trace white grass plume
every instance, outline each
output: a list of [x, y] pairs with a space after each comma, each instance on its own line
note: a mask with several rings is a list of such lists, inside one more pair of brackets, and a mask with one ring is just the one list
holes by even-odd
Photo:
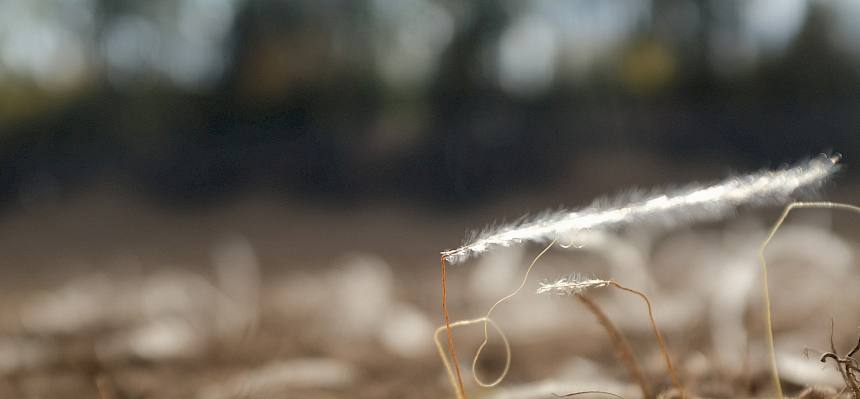
[[542, 243], [583, 230], [616, 228], [635, 223], [650, 223], [673, 227], [692, 222], [718, 219], [730, 214], [739, 206], [752, 205], [783, 204], [790, 201], [803, 190], [816, 190], [838, 169], [839, 153], [831, 156], [822, 155], [788, 168], [772, 171], [763, 171], [743, 176], [731, 177], [719, 183], [707, 186], [693, 185], [667, 193], [642, 196], [624, 201], [597, 201], [590, 206], [581, 210], [547, 213], [534, 218], [480, 233], [468, 243], [458, 248], [441, 252], [446, 262], [453, 264], [461, 262], [497, 247], [506, 247], [528, 241]]
[[580, 294], [591, 288], [597, 288], [604, 287], [610, 284], [611, 281], [594, 278], [588, 278], [579, 274], [574, 274], [568, 277], [564, 277], [552, 282], [547, 281], [539, 283], [538, 294], [569, 295]]

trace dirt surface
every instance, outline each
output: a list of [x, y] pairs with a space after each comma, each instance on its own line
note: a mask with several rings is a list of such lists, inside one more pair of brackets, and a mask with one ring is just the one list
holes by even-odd
[[[540, 202], [537, 198], [512, 199], [490, 207], [451, 215], [389, 206], [325, 209], [256, 198], [239, 200], [230, 205], [187, 211], [160, 209], [129, 197], [99, 193], [7, 213], [0, 224], [2, 290], [0, 299], [0, 397], [37, 398], [82, 397], [119, 398], [440, 398], [454, 395], [432, 342], [432, 330], [441, 323], [438, 249], [458, 244], [464, 229]], [[470, 397], [535, 398], [586, 390], [604, 390], [633, 399], [640, 392], [614, 355], [614, 349], [593, 316], [571, 298], [537, 296], [537, 282], [577, 272], [617, 280], [648, 293], [687, 392], [703, 398], [772, 397], [763, 331], [756, 250], [777, 210], [762, 213], [745, 212], [728, 221], [669, 232], [629, 231], [608, 237], [615, 243], [600, 249], [553, 249], [539, 264], [519, 295], [500, 306], [493, 317], [512, 341], [510, 374], [497, 388], [481, 389], [472, 382], [470, 360], [483, 335], [480, 327], [457, 329], [455, 336]], [[856, 341], [858, 317], [857, 226], [850, 217], [810, 210], [792, 219], [770, 249], [778, 359], [786, 392], [795, 396], [811, 386], [825, 387], [804, 395], [834, 394], [845, 385], [836, 368], [818, 363], [819, 351], [829, 350], [830, 318], [836, 320], [836, 346], [843, 355]], [[528, 246], [498, 252], [449, 270], [449, 300], [454, 320], [478, 317], [521, 282], [525, 267], [541, 248]], [[631, 343], [650, 383], [661, 393], [672, 389], [641, 300], [619, 292], [600, 290], [587, 294], [599, 304]], [[477, 365], [483, 379], [491, 380], [503, 369], [505, 356], [498, 336], [490, 333], [490, 344]]]

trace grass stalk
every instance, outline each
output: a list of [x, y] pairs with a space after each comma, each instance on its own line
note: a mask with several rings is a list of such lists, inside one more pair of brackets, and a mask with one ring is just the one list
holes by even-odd
[[816, 201], [812, 202], [795, 202], [786, 206], [784, 210], [771, 229], [767, 237], [761, 245], [758, 253], [761, 267], [763, 298], [766, 329], [765, 335], [771, 370], [771, 377], [775, 395], [777, 399], [785, 399], [780, 380], [775, 351], [773, 327], [772, 308], [769, 291], [768, 278], [768, 270], [767, 263], [765, 259], [765, 252], [768, 246], [791, 212], [796, 209], [826, 209], [850, 211], [856, 213], [860, 213], [860, 207], [853, 205], [841, 203], [821, 201]]

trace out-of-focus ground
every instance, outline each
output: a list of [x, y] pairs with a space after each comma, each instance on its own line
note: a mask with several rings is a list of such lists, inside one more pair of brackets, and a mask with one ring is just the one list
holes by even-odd
[[[459, 244], [465, 230], [547, 206], [548, 199], [571, 198], [570, 206], [588, 204], [588, 197], [632, 184], [624, 180], [601, 185], [598, 174], [592, 188], [508, 196], [489, 207], [448, 214], [390, 204], [363, 205], [357, 209], [328, 208], [251, 195], [217, 206], [190, 211], [164, 210], [134, 197], [107, 190], [91, 190], [59, 202], [41, 202], [5, 216], [0, 223], [0, 397], [203, 398], [437, 398], [454, 396], [432, 343], [432, 332], [441, 321], [438, 251]], [[622, 368], [599, 324], [572, 298], [536, 296], [537, 282], [577, 272], [614, 279], [650, 294], [670, 349], [689, 391], [705, 398], [770, 397], [762, 327], [760, 282], [756, 252], [779, 209], [744, 210], [731, 220], [668, 232], [631, 231], [590, 236], [571, 248], [551, 250], [540, 262], [521, 293], [493, 314], [512, 342], [513, 356], [509, 377], [497, 388], [483, 389], [471, 382], [470, 359], [481, 338], [481, 327], [464, 328], [455, 333], [469, 393], [476, 398], [533, 398], [597, 389], [635, 399], [640, 393]], [[835, 322], [836, 345], [843, 352], [856, 342], [860, 276], [856, 270], [860, 216], [810, 210], [795, 214], [769, 247], [778, 357], [787, 393], [796, 393], [806, 386], [844, 386], [836, 369], [818, 362], [819, 350], [828, 350], [831, 317]], [[518, 285], [527, 265], [540, 247], [528, 246], [496, 252], [449, 270], [449, 298], [453, 319], [477, 317]], [[647, 322], [645, 306], [635, 298], [605, 289], [592, 295], [630, 340], [648, 376], [659, 389], [668, 389], [668, 379]], [[503, 365], [504, 353], [495, 336], [478, 366], [485, 380], [493, 378]], [[646, 185], [668, 182], [645, 165], [627, 174]], [[823, 198], [850, 200], [857, 197], [848, 186], [837, 190], [838, 180]], [[687, 173], [716, 178], [719, 174], [691, 169]], [[678, 184], [693, 179], [679, 172]]]

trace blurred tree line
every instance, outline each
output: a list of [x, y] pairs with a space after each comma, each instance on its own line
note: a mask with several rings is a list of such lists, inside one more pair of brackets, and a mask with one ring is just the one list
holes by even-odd
[[415, 199], [464, 201], [531, 184], [549, 184], [568, 169], [572, 159], [590, 152], [639, 151], [678, 161], [703, 158], [754, 168], [833, 149], [848, 153], [860, 147], [860, 26], [860, 5], [851, 1], [775, 0], [532, 1], [370, 0], [156, 0], [144, 2], [128, 0], [5, 0], [0, 8], [0, 196], [7, 203], [44, 191], [66, 192], [90, 183], [116, 180], [166, 200], [205, 200], [244, 190], [261, 190], [332, 199], [368, 199], [406, 195]]

